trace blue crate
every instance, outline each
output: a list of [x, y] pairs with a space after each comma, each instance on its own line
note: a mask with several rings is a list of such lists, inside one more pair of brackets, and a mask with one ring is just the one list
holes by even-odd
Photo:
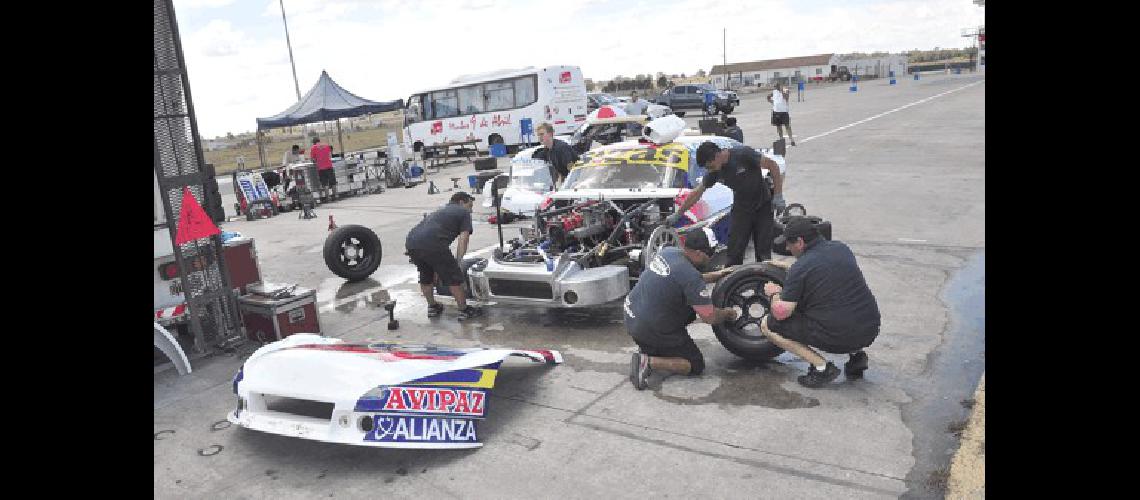
[[506, 150], [506, 146], [503, 144], [491, 144], [489, 147], [490, 155], [493, 157], [505, 157], [507, 153]]

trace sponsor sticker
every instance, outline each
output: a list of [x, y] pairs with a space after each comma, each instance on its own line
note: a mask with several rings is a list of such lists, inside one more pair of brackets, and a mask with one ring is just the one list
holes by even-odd
[[449, 415], [482, 418], [485, 414], [486, 391], [479, 389], [470, 389], [439, 387], [412, 387], [394, 386], [382, 390], [378, 396], [362, 398], [357, 402], [356, 411], [374, 411], [388, 413], [406, 414]]
[[365, 435], [365, 441], [396, 443], [477, 443], [477, 435], [476, 430], [477, 420], [461, 418], [381, 415], [374, 415], [373, 429]]
[[686, 171], [688, 170], [690, 153], [686, 146], [679, 144], [667, 144], [659, 147], [640, 147], [632, 149], [618, 150], [592, 151], [583, 154], [579, 168], [585, 168], [594, 167], [598, 168], [629, 165], [670, 166]]

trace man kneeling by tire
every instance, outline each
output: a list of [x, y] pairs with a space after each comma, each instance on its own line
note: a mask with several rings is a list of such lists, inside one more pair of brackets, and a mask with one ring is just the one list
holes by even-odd
[[761, 321], [761, 331], [776, 345], [809, 362], [808, 374], [798, 377], [799, 384], [812, 388], [818, 388], [838, 377], [840, 370], [811, 347], [833, 354], [851, 354], [843, 369], [848, 379], [861, 378], [868, 365], [868, 358], [862, 349], [870, 345], [879, 333], [880, 311], [850, 249], [841, 242], [821, 239], [812, 221], [794, 216], [786, 226], [784, 234], [786, 249], [798, 259], [789, 269], [784, 287], [769, 282], [764, 285], [764, 292], [770, 299], [770, 313]]
[[737, 319], [737, 312], [732, 309], [714, 307], [709, 297], [701, 295], [706, 283], [714, 282], [729, 273], [731, 269], [701, 274], [694, 265], [704, 265], [714, 253], [715, 237], [711, 229], [704, 228], [687, 235], [683, 248], [667, 247], [660, 250], [640, 276], [638, 283], [627, 296], [624, 303], [625, 326], [641, 351], [632, 355], [630, 378], [635, 388], [641, 390], [647, 388], [647, 379], [652, 370], [683, 374], [700, 375], [704, 368], [703, 355], [685, 329], [699, 315], [703, 322], [711, 324]]

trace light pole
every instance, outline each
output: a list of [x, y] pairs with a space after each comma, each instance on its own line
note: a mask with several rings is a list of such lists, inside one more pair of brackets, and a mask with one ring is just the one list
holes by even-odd
[[283, 0], [278, 0], [281, 8], [283, 22], [292, 70], [295, 83], [295, 89], [298, 101], [302, 98], [299, 89], [299, 83], [297, 77], [295, 65], [289, 35], [285, 13], [283, 5]]

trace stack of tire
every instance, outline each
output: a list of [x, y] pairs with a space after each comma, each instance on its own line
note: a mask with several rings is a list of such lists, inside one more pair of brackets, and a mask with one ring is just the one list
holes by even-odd
[[203, 208], [207, 214], [214, 223], [220, 223], [225, 221], [225, 214], [217, 181], [215, 175], [216, 173], [214, 165], [210, 163], [205, 163], [203, 185], [205, 196], [203, 202]]
[[783, 234], [786, 225], [792, 217], [801, 217], [808, 220], [813, 223], [821, 236], [826, 240], [831, 240], [832, 236], [832, 227], [831, 222], [820, 217], [806, 214], [806, 210], [802, 204], [794, 203], [788, 205], [782, 214], [776, 219], [773, 230], [773, 239], [772, 252], [782, 255], [787, 256], [792, 255], [786, 250]]

